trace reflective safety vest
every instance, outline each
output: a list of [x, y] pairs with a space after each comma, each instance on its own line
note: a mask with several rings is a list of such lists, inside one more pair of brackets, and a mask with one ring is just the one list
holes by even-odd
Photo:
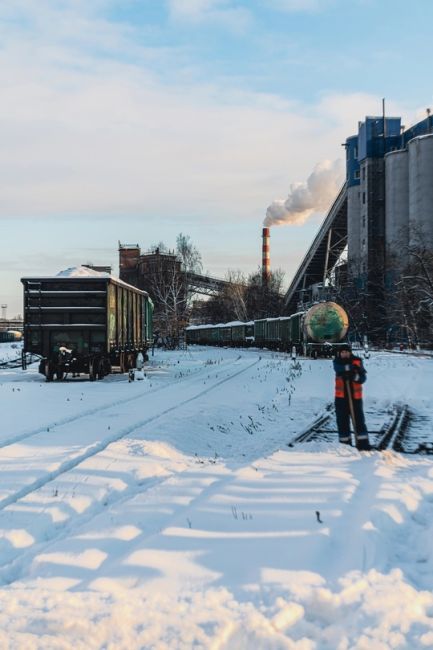
[[[345, 381], [342, 377], [336, 376], [335, 385], [335, 398], [345, 398]], [[351, 387], [351, 391], [353, 399], [358, 400], [362, 399], [363, 395], [362, 390], [362, 384], [354, 381], [349, 382]], [[352, 359], [350, 363], [351, 366], [358, 366], [360, 369], [362, 363], [360, 359]]]

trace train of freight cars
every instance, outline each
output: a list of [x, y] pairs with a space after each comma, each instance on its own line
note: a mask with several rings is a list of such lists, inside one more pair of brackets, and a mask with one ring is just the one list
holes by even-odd
[[22, 340], [22, 333], [18, 331], [12, 330], [8, 330], [6, 331], [0, 331], [0, 343], [11, 342], [18, 342]]
[[185, 329], [187, 344], [238, 346], [253, 346], [285, 351], [292, 351], [296, 349], [297, 354], [303, 354], [307, 356], [331, 356], [334, 346], [343, 342], [346, 337], [349, 323], [347, 314], [341, 306], [333, 302], [316, 303], [308, 310], [284, 317], [261, 319], [244, 323], [236, 321], [227, 324], [190, 326]]
[[146, 360], [147, 351], [152, 342], [152, 324], [153, 304], [147, 293], [105, 274], [97, 274], [86, 276], [66, 276], [23, 278], [24, 294], [24, 345], [23, 354], [30, 353], [41, 356], [39, 371], [48, 381], [64, 378], [66, 374], [79, 375], [83, 373], [89, 375], [90, 380], [101, 379], [111, 372], [113, 366], [125, 372], [135, 367], [137, 356], [140, 352]]

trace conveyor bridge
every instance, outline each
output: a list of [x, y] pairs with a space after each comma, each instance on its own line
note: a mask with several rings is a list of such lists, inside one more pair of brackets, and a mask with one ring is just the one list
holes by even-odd
[[285, 308], [287, 315], [296, 312], [302, 291], [315, 284], [325, 282], [347, 244], [347, 186], [344, 184], [326, 216], [316, 236], [293, 278], [285, 297]]

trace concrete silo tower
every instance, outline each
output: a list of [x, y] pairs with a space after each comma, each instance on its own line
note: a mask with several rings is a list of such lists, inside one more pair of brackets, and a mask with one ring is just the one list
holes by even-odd
[[433, 251], [433, 133], [412, 139], [408, 144], [409, 154], [409, 240], [411, 247], [422, 247]]
[[385, 154], [385, 221], [386, 243], [385, 251], [386, 261], [386, 269], [394, 275], [405, 268], [408, 262], [409, 230], [409, 189], [408, 152], [405, 148]]

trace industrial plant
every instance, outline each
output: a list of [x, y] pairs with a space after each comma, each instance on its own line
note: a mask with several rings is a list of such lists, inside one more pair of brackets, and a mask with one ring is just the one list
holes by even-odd
[[[285, 297], [286, 313], [292, 313], [304, 305], [324, 297], [336, 297], [355, 312], [359, 335], [376, 334], [377, 338], [383, 338], [396, 327], [396, 315], [400, 310], [403, 314], [397, 318], [399, 328], [403, 327], [414, 338], [418, 338], [417, 325], [410, 325], [410, 307], [401, 305], [401, 291], [415, 261], [425, 261], [426, 272], [433, 250], [433, 124], [429, 110], [427, 117], [408, 129], [401, 125], [401, 117], [371, 116], [358, 124], [358, 133], [346, 139], [346, 180], [293, 278]], [[425, 328], [424, 336], [428, 336], [431, 328], [430, 319]]]
[[[293, 278], [285, 295], [281, 316], [287, 316], [307, 309], [316, 302], [332, 300], [344, 306], [350, 315], [351, 335], [358, 340], [367, 339], [380, 343], [399, 338], [408, 342], [423, 341], [429, 343], [433, 337], [430, 308], [422, 297], [422, 282], [416, 286], [408, 279], [424, 275], [424, 282], [429, 282], [429, 270], [433, 262], [433, 121], [429, 109], [425, 118], [409, 128], [405, 128], [400, 117], [386, 116], [384, 101], [382, 116], [368, 116], [358, 123], [357, 133], [348, 137], [344, 143], [346, 163], [345, 180]], [[161, 277], [182, 275], [181, 263], [175, 252], [155, 249], [143, 253], [138, 245], [119, 244], [119, 276], [127, 283], [155, 294], [151, 284], [157, 268]], [[271, 277], [270, 226], [299, 220], [293, 205], [301, 213], [299, 198], [292, 197], [284, 203], [276, 201], [268, 210], [262, 231], [261, 260], [262, 286], [267, 287]], [[228, 286], [226, 281], [193, 272], [182, 276], [181, 295], [190, 292], [213, 296]], [[328, 200], [338, 186], [324, 183]], [[333, 169], [318, 166], [313, 174], [326, 174]], [[304, 204], [305, 212], [312, 212], [312, 205]], [[154, 300], [158, 305], [158, 295], [153, 295]]]

